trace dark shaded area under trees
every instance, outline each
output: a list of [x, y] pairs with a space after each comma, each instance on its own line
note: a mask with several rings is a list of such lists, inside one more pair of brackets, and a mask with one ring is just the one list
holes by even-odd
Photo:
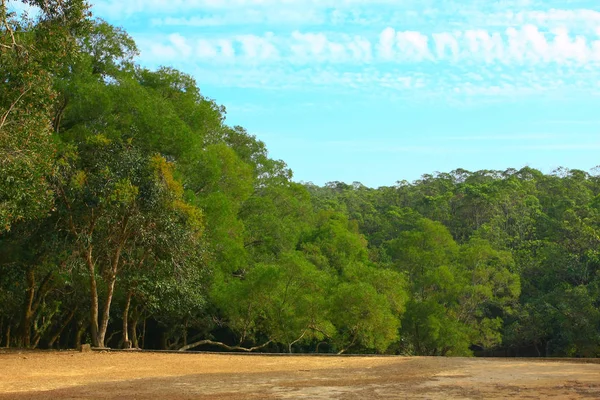
[[563, 168], [547, 175], [533, 169], [439, 173], [377, 189], [335, 182], [322, 186], [295, 183], [284, 161], [270, 159], [264, 144], [241, 128], [224, 124], [225, 109], [202, 95], [192, 76], [170, 68], [149, 71], [134, 63], [137, 48], [127, 33], [91, 16], [85, 2], [79, 0], [23, 1], [42, 10], [35, 18], [9, 13], [4, 0], [0, 10], [0, 346], [68, 348], [87, 342], [94, 346], [284, 352], [384, 353], [414, 355], [467, 355], [478, 354], [595, 357], [600, 356], [600, 176]]

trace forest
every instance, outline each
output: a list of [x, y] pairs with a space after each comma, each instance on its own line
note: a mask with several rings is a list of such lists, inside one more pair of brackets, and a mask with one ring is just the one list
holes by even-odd
[[225, 108], [203, 94], [191, 75], [166, 67], [151, 71], [136, 64], [137, 45], [125, 31], [93, 17], [84, 0], [21, 0], [39, 10], [34, 16], [10, 12], [6, 0], [0, 4], [0, 347], [63, 349], [89, 343], [95, 347], [194, 350], [259, 351], [289, 353], [364, 353], [441, 356], [470, 355], [600, 357], [600, 174], [562, 168], [547, 175], [528, 166], [522, 169], [438, 172], [376, 189], [357, 183], [332, 182], [323, 186], [296, 182], [284, 161], [271, 159], [264, 143], [240, 126], [227, 126]]

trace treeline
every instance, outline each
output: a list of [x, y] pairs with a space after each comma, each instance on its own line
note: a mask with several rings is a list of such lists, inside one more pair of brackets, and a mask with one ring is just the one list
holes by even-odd
[[460, 170], [377, 189], [334, 182], [323, 187], [296, 183], [284, 162], [269, 158], [265, 145], [240, 127], [225, 125], [225, 109], [202, 95], [192, 77], [169, 67], [151, 71], [136, 64], [137, 46], [125, 32], [91, 16], [86, 2], [79, 0], [27, 0], [39, 10], [35, 18], [10, 13], [2, 0], [0, 11], [0, 346], [71, 348], [87, 342], [99, 347], [297, 352], [378, 353], [417, 355], [470, 355], [474, 353], [555, 356], [598, 356], [600, 352], [600, 178], [581, 171], [563, 169], [547, 176], [533, 169], [471, 172]]

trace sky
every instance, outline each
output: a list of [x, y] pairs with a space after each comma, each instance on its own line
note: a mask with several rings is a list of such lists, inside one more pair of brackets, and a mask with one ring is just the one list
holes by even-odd
[[533, 167], [548, 173], [561, 166], [589, 171], [600, 164], [600, 2], [596, 0], [173, 0], [92, 0], [93, 14], [127, 30], [140, 46], [139, 64], [147, 67], [172, 66], [194, 76], [203, 94], [226, 106], [229, 125], [240, 125], [266, 143], [271, 157], [284, 160], [293, 170], [295, 180], [320, 184], [331, 181], [358, 182], [373, 187], [394, 185], [397, 181], [418, 179], [421, 175], [461, 168], [470, 170]]

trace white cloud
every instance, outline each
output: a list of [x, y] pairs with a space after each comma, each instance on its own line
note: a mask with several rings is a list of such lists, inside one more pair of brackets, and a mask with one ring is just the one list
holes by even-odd
[[557, 96], [577, 92], [600, 95], [600, 12], [589, 9], [566, 9], [583, 2], [551, 0], [503, 0], [499, 2], [485, 2], [481, 0], [446, 0], [433, 3], [427, 8], [418, 0], [241, 0], [133, 0], [127, 1], [105, 0], [96, 2], [98, 7], [111, 10], [118, 20], [137, 13], [140, 18], [154, 18], [153, 40], [142, 40], [143, 59], [156, 63], [169, 62], [185, 70], [196, 68], [202, 81], [221, 86], [258, 87], [276, 90], [291, 88], [302, 90], [317, 88], [369, 92], [384, 95], [438, 96], [451, 94], [456, 98], [498, 98], [539, 93]]
[[298, 31], [294, 31], [289, 38], [281, 40], [283, 48], [282, 51], [286, 51], [290, 53], [289, 61], [299, 63], [321, 63], [325, 62], [330, 63], [369, 63], [373, 57], [372, 45], [370, 41], [364, 37], [358, 36], [339, 35], [336, 39], [331, 39], [324, 33], [320, 32], [314, 33], [303, 33]]
[[220, 49], [220, 54], [226, 58], [227, 58], [231, 59], [235, 57], [235, 51], [233, 45], [231, 41], [226, 39], [222, 39], [217, 41], [217, 44]]
[[468, 57], [473, 57], [482, 59], [487, 62], [491, 62], [496, 60], [500, 60], [504, 58], [505, 50], [504, 40], [498, 32], [492, 33], [480, 29], [478, 30], [468, 30], [463, 33], [465, 50], [462, 52]]
[[419, 32], [413, 31], [406, 31], [396, 33], [396, 43], [399, 51], [402, 58], [407, 58], [411, 60], [416, 60], [418, 61], [431, 58], [431, 55], [429, 49], [429, 38], [425, 35]]
[[395, 51], [394, 49], [395, 45], [395, 41], [396, 33], [394, 29], [388, 27], [382, 31], [379, 40], [378, 51], [380, 56], [384, 59], [389, 60], [393, 59]]
[[600, 143], [594, 142], [596, 143], [584, 143], [576, 144], [570, 143], [548, 144], [542, 144], [526, 146], [513, 146], [507, 147], [507, 150], [536, 150], [559, 151], [574, 150], [595, 151], [600, 150]]
[[217, 48], [211, 43], [208, 41], [203, 39], [199, 39], [197, 43], [196, 50], [196, 54], [201, 58], [213, 58], [217, 56], [218, 54]]
[[379, 56], [384, 60], [391, 61], [420, 61], [426, 59], [430, 59], [432, 56], [429, 49], [429, 38], [425, 35], [419, 32], [413, 31], [402, 31], [396, 32], [393, 28], [389, 27], [382, 31], [379, 37], [379, 42], [377, 47]]
[[554, 25], [569, 25], [573, 26], [577, 24], [581, 25], [596, 26], [600, 25], [600, 12], [588, 9], [569, 10], [561, 9], [551, 9], [547, 11], [537, 11], [539, 10], [521, 12], [517, 14], [517, 19], [530, 22], [539, 25], [547, 26]]
[[148, 52], [144, 52], [141, 54], [150, 53], [153, 58], [157, 58], [163, 60], [163, 62], [172, 60], [177, 57], [177, 52], [173, 46], [166, 45], [162, 44], [152, 44]]
[[[433, 40], [435, 44], [437, 53], [437, 57], [440, 59], [447, 58], [449, 55], [453, 60], [459, 56], [459, 44], [454, 34], [445, 32], [447, 33], [433, 33]], [[450, 52], [448, 55], [448, 51]]]
[[364, 38], [359, 36], [355, 36], [352, 41], [348, 45], [348, 49], [352, 55], [353, 58], [357, 60], [362, 60], [367, 63], [371, 61], [373, 56], [372, 51], [372, 45], [370, 41]]
[[[259, 36], [250, 34], [201, 37], [174, 32], [163, 39], [141, 40], [142, 60], [156, 63], [173, 62], [198, 64], [207, 66], [227, 63], [243, 69], [251, 64], [275, 69], [282, 61], [293, 69], [303, 66], [334, 65], [342, 71], [372, 65], [385, 69], [395, 66], [405, 68], [416, 63], [444, 63], [463, 70], [457, 77], [457, 87], [452, 89], [457, 93], [473, 94], [502, 95], [506, 93], [527, 93], [531, 90], [544, 90], [569, 86], [596, 91], [600, 74], [600, 39], [571, 34], [565, 28], [544, 32], [534, 25], [527, 24], [518, 28], [509, 27], [505, 32], [492, 32], [480, 29], [425, 34], [417, 31], [397, 31], [390, 27], [381, 31], [378, 39], [358, 35], [332, 34], [294, 31], [288, 35], [268, 33]], [[512, 86], [515, 80], [513, 68], [521, 68], [519, 76], [527, 76], [527, 92], [522, 89], [523, 85]], [[398, 87], [398, 82], [380, 81], [381, 86]], [[553, 74], [548, 69], [554, 69], [552, 80], [542, 74]], [[571, 68], [562, 72], [561, 67]]]
[[306, 33], [306, 34], [296, 31], [294, 31], [291, 35], [295, 43], [291, 45], [291, 50], [294, 55], [303, 59], [313, 57], [322, 57], [329, 49], [329, 42], [325, 34], [321, 33]]
[[589, 49], [585, 38], [581, 36], [577, 36], [572, 40], [567, 29], [563, 28], [558, 28], [553, 31], [555, 36], [553, 50], [555, 60], [559, 62], [565, 61], [571, 59], [582, 63], [586, 61], [590, 54], [590, 49]]
[[[157, 13], [170, 13], [202, 9], [215, 11], [216, 10], [238, 10], [245, 7], [262, 8], [262, 9], [276, 7], [319, 8], [344, 7], [360, 6], [361, 5], [375, 6], [382, 5], [393, 6], [397, 5], [396, 0], [130, 0], [126, 1], [118, 0], [97, 0], [92, 2], [97, 10], [104, 12], [110, 11], [114, 13], [118, 12], [129, 14], [145, 12], [151, 11]], [[409, 1], [413, 4], [418, 4], [418, 1]]]
[[178, 53], [182, 55], [183, 57], [188, 58], [192, 53], [192, 48], [188, 44], [186, 38], [177, 33], [169, 35], [169, 39]]
[[278, 59], [279, 56], [278, 51], [274, 44], [271, 42], [272, 38], [272, 34], [268, 34], [264, 37], [261, 37], [253, 35], [242, 35], [237, 37], [237, 41], [241, 44], [243, 55], [248, 59], [254, 62], [258, 62], [267, 60], [272, 61]]
[[316, 10], [304, 9], [284, 9], [272, 8], [274, 9], [260, 10], [253, 9], [242, 12], [229, 11], [213, 14], [203, 14], [183, 17], [165, 16], [150, 19], [153, 26], [173, 27], [203, 27], [207, 28], [229, 26], [265, 25], [274, 26], [285, 26], [291, 24], [302, 25], [308, 22], [311, 24], [321, 24], [325, 22], [324, 15]]
[[559, 135], [550, 133], [529, 133], [525, 134], [493, 134], [481, 135], [459, 136], [450, 136], [444, 137], [445, 140], [456, 141], [507, 141], [511, 142], [524, 140], [527, 141], [535, 141], [551, 139], [568, 139], [570, 138], [563, 135]]
[[468, 0], [447, 0], [434, 2], [428, 7], [418, 0], [314, 0], [106, 0], [91, 0], [95, 14], [110, 19], [123, 21], [134, 15], [142, 15], [158, 26], [236, 27], [253, 25], [258, 26], [270, 25], [284, 28], [290, 24], [295, 29], [318, 25], [337, 26], [359, 25], [365, 27], [401, 26], [408, 30], [415, 30], [415, 24], [432, 25], [443, 31], [459, 26], [463, 29], [487, 29], [531, 24], [547, 30], [563, 26], [571, 29], [592, 31], [600, 25], [600, 12], [593, 7], [576, 9], [571, 7], [581, 3], [568, 2], [555, 0], [533, 1], [514, 0], [496, 1]]

